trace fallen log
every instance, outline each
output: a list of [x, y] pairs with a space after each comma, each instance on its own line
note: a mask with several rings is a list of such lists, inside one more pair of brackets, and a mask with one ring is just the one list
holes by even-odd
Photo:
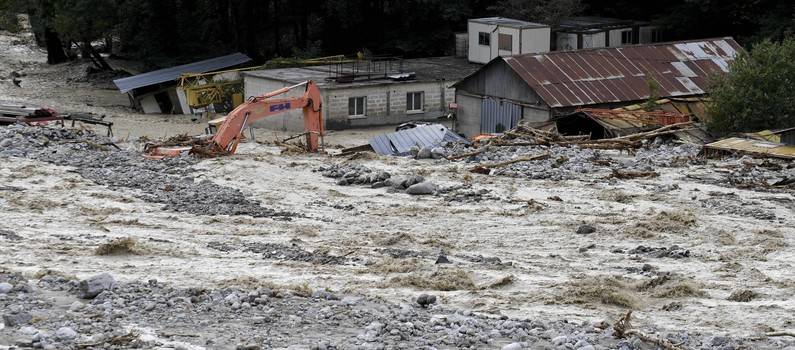
[[464, 153], [452, 156], [449, 156], [445, 159], [452, 160], [456, 160], [465, 158], [478, 155], [486, 151], [487, 147], [481, 147], [475, 151], [466, 153]]
[[628, 179], [637, 178], [654, 177], [658, 177], [659, 173], [652, 171], [645, 171], [625, 170], [613, 169], [611, 175], [607, 178]]
[[645, 342], [656, 345], [666, 350], [685, 350], [678, 345], [674, 344], [668, 340], [655, 336], [650, 335], [633, 329], [630, 320], [632, 311], [628, 311], [626, 315], [619, 319], [613, 326], [614, 334], [617, 338], [625, 338], [630, 336], [634, 336]]
[[490, 170], [496, 168], [502, 167], [520, 162], [533, 161], [549, 158], [551, 153], [545, 152], [543, 153], [531, 156], [527, 156], [519, 157], [506, 161], [488, 164], [482, 164], [472, 168], [469, 172], [479, 173], [483, 173], [484, 169]]

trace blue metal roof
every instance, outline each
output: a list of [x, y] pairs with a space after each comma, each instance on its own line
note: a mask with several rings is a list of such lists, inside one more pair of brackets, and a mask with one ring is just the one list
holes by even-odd
[[149, 72], [129, 77], [114, 80], [113, 82], [119, 89], [123, 93], [139, 88], [165, 82], [176, 80], [184, 73], [203, 73], [235, 66], [253, 60], [246, 55], [241, 53], [235, 53], [202, 61], [172, 67]]
[[369, 143], [375, 152], [380, 155], [396, 155], [400, 156], [410, 154], [410, 149], [415, 146], [420, 148], [427, 147], [435, 147], [447, 142], [458, 142], [469, 143], [469, 141], [454, 133], [441, 124], [433, 124], [429, 125], [419, 125], [414, 128], [376, 136], [370, 139]]

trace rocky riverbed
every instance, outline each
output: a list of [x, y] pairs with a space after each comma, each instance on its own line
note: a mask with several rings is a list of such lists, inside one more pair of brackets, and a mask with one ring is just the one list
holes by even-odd
[[[109, 274], [100, 274], [81, 281], [49, 270], [30, 280], [17, 273], [0, 272], [0, 303], [5, 329], [0, 329], [0, 344], [6, 343], [5, 348], [78, 349], [117, 349], [140, 348], [177, 349], [255, 349], [276, 348], [301, 349], [467, 348], [538, 349], [650, 349], [638, 338], [617, 339], [607, 322], [576, 322], [535, 318], [515, 319], [451, 309], [437, 303], [434, 296], [423, 295], [413, 302], [391, 303], [366, 297], [341, 295], [308, 289], [273, 289], [266, 286], [242, 288], [180, 288], [156, 279], [119, 283]], [[759, 341], [681, 331], [656, 335], [685, 348], [714, 349], [771, 348], [788, 344], [780, 341]]]

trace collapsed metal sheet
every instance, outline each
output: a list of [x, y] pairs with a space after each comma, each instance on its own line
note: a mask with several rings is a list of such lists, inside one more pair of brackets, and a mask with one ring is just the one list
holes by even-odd
[[416, 146], [420, 148], [429, 147], [436, 147], [443, 143], [456, 142], [469, 143], [469, 141], [451, 131], [443, 125], [439, 124], [433, 124], [429, 125], [420, 125], [414, 128], [380, 135], [374, 137], [369, 140], [369, 144], [378, 155], [395, 155], [400, 156], [409, 154], [412, 147]]

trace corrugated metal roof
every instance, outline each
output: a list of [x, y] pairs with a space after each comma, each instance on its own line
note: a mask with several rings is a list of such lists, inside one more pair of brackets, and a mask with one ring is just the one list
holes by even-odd
[[129, 77], [114, 80], [113, 82], [119, 89], [123, 93], [139, 88], [178, 79], [183, 73], [203, 73], [230, 67], [251, 61], [251, 58], [241, 52], [202, 61], [172, 67], [149, 72]]
[[789, 146], [773, 142], [758, 140], [733, 137], [705, 145], [706, 149], [753, 154], [788, 159], [795, 159], [795, 146]]
[[713, 73], [728, 72], [728, 65], [742, 48], [730, 37], [715, 39], [605, 48], [520, 55], [501, 58], [551, 107], [568, 107], [643, 100], [649, 98], [649, 89], [646, 82], [650, 77], [659, 83], [659, 97], [672, 97], [705, 94], [708, 76]]
[[459, 142], [470, 143], [467, 140], [452, 132], [443, 125], [437, 124], [419, 125], [414, 128], [376, 136], [370, 139], [369, 143], [376, 153], [382, 155], [408, 155], [412, 147], [417, 146], [421, 148], [426, 147], [434, 147], [439, 145], [444, 142]]

